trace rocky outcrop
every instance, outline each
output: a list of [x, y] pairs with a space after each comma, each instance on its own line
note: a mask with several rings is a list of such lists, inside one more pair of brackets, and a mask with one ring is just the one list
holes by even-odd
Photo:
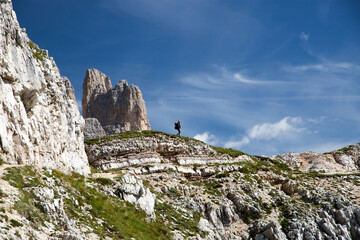
[[110, 77], [105, 75], [105, 74], [96, 69], [88, 69], [86, 72], [83, 84], [83, 92], [82, 105], [83, 117], [86, 118], [90, 118], [94, 116], [92, 116], [92, 112], [89, 108], [88, 110], [88, 106], [97, 96], [97, 95], [105, 93], [112, 88]]
[[144, 210], [146, 214], [154, 217], [154, 211], [155, 201], [156, 197], [155, 194], [151, 193], [150, 189], [145, 187], [144, 186], [140, 178], [132, 175], [127, 174], [122, 176], [119, 182], [119, 185], [114, 193], [119, 197], [124, 200], [134, 204]]
[[73, 99], [73, 90], [67, 79], [61, 77], [58, 69], [54, 61], [45, 50], [41, 50], [38, 46], [29, 40], [25, 30], [20, 28], [11, 1], [0, 1], [0, 111], [0, 156], [6, 163], [17, 164], [27, 164], [42, 167], [55, 168], [66, 172], [75, 171], [81, 173], [90, 173], [86, 155], [84, 150], [82, 129], [84, 122]]
[[307, 172], [312, 171], [323, 171], [327, 173], [345, 173], [350, 172], [359, 171], [360, 167], [360, 144], [356, 144], [354, 145], [350, 145], [344, 148], [330, 152], [321, 154], [312, 152], [298, 153], [286, 153], [271, 157], [281, 161], [293, 167], [295, 167]]
[[85, 121], [84, 135], [84, 139], [90, 139], [97, 138], [101, 137], [106, 136], [106, 133], [102, 127], [99, 121], [95, 118], [86, 118]]
[[67, 77], [63, 76], [62, 79], [64, 83], [66, 91], [66, 96], [67, 94], [68, 98], [75, 102], [77, 105], [75, 94], [74, 88], [72, 86], [70, 81]]
[[177, 138], [170, 135], [150, 131], [148, 132], [138, 133], [140, 137], [126, 138], [124, 139], [115, 137], [110, 141], [100, 139], [98, 144], [94, 144], [90, 143], [86, 144], [86, 151], [91, 165], [102, 170], [113, 169], [131, 166], [140, 164], [169, 163], [176, 163], [180, 165], [206, 164], [223, 163], [230, 163], [240, 161], [251, 161], [251, 157], [244, 155], [235, 158], [222, 154], [218, 154], [216, 150], [204, 143], [199, 141], [187, 139]]
[[110, 135], [126, 131], [150, 130], [150, 125], [147, 118], [147, 114], [145, 104], [140, 89], [134, 85], [128, 85], [127, 81], [121, 80], [113, 89], [109, 77], [95, 69], [89, 69], [86, 73], [83, 86], [83, 95], [82, 106], [84, 118], [94, 118], [98, 119], [106, 133]]

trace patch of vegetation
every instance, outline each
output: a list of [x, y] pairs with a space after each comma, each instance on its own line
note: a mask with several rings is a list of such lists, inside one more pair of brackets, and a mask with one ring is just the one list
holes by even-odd
[[193, 164], [193, 170], [196, 171], [197, 171], [197, 169], [202, 165], [198, 164]]
[[285, 230], [289, 228], [291, 224], [291, 221], [290, 220], [286, 218], [282, 218], [280, 222], [280, 224], [283, 230]]
[[6, 197], [6, 195], [2, 190], [0, 187], [0, 199], [4, 197]]
[[229, 173], [227, 172], [222, 173], [218, 174], [214, 177], [217, 178], [222, 178], [229, 177]]
[[[2, 155], [0, 155], [0, 166], [4, 164], [5, 164], [5, 162], [3, 158], [2, 159]], [[1, 137], [0, 140], [1, 141]], [[0, 143], [1, 143], [2, 142], [0, 142]]]
[[6, 169], [7, 173], [3, 176], [3, 179], [8, 181], [11, 185], [17, 188], [22, 189], [28, 187], [30, 187], [42, 185], [39, 178], [32, 168], [28, 166], [23, 166], [25, 167], [16, 167], [8, 168]]
[[16, 210], [29, 221], [34, 228], [38, 228], [40, 224], [43, 225], [45, 218], [46, 218], [42, 210], [35, 201], [33, 192], [26, 189], [27, 188], [38, 186], [42, 186], [40, 180], [35, 172], [29, 167], [25, 166], [26, 167], [14, 167], [6, 169], [7, 173], [4, 175], [3, 179], [7, 180], [11, 185], [17, 188], [21, 191], [20, 200], [14, 203], [14, 209]]
[[105, 186], [106, 185], [113, 185], [115, 184], [111, 179], [107, 178], [97, 178], [93, 180], [96, 181], [94, 182], [100, 183], [100, 184]]
[[351, 145], [347, 146], [343, 148], [333, 151], [337, 153], [342, 153], [346, 154], [352, 150], [354, 148], [352, 147], [354, 146]]
[[90, 166], [92, 175], [94, 173], [101, 173], [102, 171], [101, 170], [96, 168], [91, 165]]
[[[147, 216], [143, 211], [138, 209], [132, 204], [122, 201], [116, 197], [110, 197], [97, 191], [95, 188], [88, 186], [85, 178], [80, 175], [65, 175], [58, 171], [53, 170], [53, 175], [62, 181], [64, 185], [68, 184], [69, 186], [67, 190], [70, 195], [77, 200], [78, 204], [70, 199], [65, 199], [64, 202], [66, 206], [66, 212], [70, 218], [76, 218], [80, 222], [90, 226], [94, 229], [94, 232], [102, 238], [106, 236], [116, 239], [128, 239], [132, 238], [139, 239], [171, 239], [171, 233], [161, 220], [153, 221], [149, 222], [145, 221]], [[90, 206], [87, 210], [91, 215], [92, 217], [83, 214], [83, 207]]]
[[95, 144], [99, 144], [116, 140], [135, 138], [154, 137], [161, 138], [167, 137], [170, 138], [174, 138], [182, 141], [187, 143], [192, 141], [197, 142], [202, 142], [200, 141], [192, 138], [184, 137], [179, 136], [162, 132], [153, 130], [148, 130], [144, 131], [128, 131], [113, 135], [102, 137], [100, 138], [88, 139], [84, 141], [87, 144], [91, 144], [89, 145]]
[[241, 151], [232, 149], [230, 148], [226, 148], [211, 146], [215, 151], [217, 151], [218, 154], [226, 154], [232, 157], [233, 158], [243, 155], [249, 155]]
[[192, 236], [196, 236], [197, 233], [202, 234], [198, 228], [198, 225], [201, 215], [199, 212], [194, 211], [190, 211], [190, 210], [186, 213], [175, 208], [171, 204], [167, 202], [157, 201], [155, 205], [155, 210], [157, 214], [157, 219], [167, 219], [170, 230], [178, 230], [185, 234], [185, 238]]
[[249, 212], [245, 212], [241, 215], [244, 222], [248, 224], [252, 223], [251, 222], [251, 220], [253, 220], [261, 218], [261, 216], [260, 212], [253, 212], [247, 211]]
[[10, 222], [11, 226], [14, 227], [19, 227], [23, 226], [23, 224], [14, 219], [11, 219]]
[[45, 59], [47, 56], [46, 52], [43, 50], [39, 48], [39, 46], [34, 43], [35, 42], [29, 41], [29, 43], [28, 43], [30, 48], [31, 48], [33, 55], [34, 58], [38, 60], [44, 65], [45, 61]]
[[204, 193], [206, 193], [210, 195], [215, 195], [220, 196], [221, 194], [221, 193], [218, 189], [222, 187], [222, 184], [218, 182], [214, 181], [207, 181], [203, 183], [205, 188]]
[[169, 197], [174, 199], [174, 198], [176, 199], [182, 196], [181, 192], [176, 188], [175, 187], [171, 187], [170, 189], [169, 187], [167, 194]]

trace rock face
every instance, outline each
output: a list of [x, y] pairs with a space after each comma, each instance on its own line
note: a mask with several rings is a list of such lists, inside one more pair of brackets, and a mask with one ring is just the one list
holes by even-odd
[[96, 69], [88, 69], [86, 72], [85, 78], [83, 84], [83, 91], [82, 106], [83, 116], [84, 118], [88, 118], [92, 117], [92, 112], [89, 108], [88, 110], [88, 105], [91, 104], [90, 102], [94, 101], [98, 94], [105, 93], [112, 88], [110, 77], [101, 72]]
[[97, 138], [101, 137], [106, 136], [106, 133], [102, 127], [99, 121], [95, 118], [87, 118], [85, 119], [84, 138], [87, 139]]
[[150, 125], [147, 118], [147, 114], [145, 104], [140, 89], [136, 86], [130, 85], [124, 80], [120, 80], [118, 84], [113, 88], [109, 77], [95, 69], [89, 69], [86, 73], [83, 86], [83, 93], [82, 106], [84, 118], [97, 118], [108, 135], [127, 131], [150, 130]]
[[86, 155], [84, 150], [82, 130], [84, 123], [74, 100], [73, 90], [68, 79], [62, 78], [54, 61], [45, 50], [41, 50], [37, 45], [30, 41], [24, 29], [20, 29], [11, 1], [0, 1], [0, 134], [0, 156], [6, 163], [15, 164], [26, 164], [59, 169], [66, 172], [73, 171], [81, 173], [90, 173]]
[[324, 171], [328, 173], [344, 173], [356, 171], [360, 169], [360, 144], [356, 144], [354, 145], [350, 145], [344, 148], [330, 152], [322, 154], [312, 152], [298, 153], [286, 153], [278, 155], [273, 157], [284, 163], [285, 163], [293, 167], [297, 167], [304, 171]]
[[155, 194], [151, 193], [150, 189], [145, 187], [144, 186], [140, 178], [132, 175], [127, 174], [122, 176], [120, 180], [120, 185], [115, 192], [115, 194], [124, 200], [134, 204], [138, 206], [145, 211], [146, 214], [154, 216], [154, 212], [155, 200], [156, 198]]
[[[181, 165], [230, 163], [238, 161], [248, 161], [252, 159], [248, 156], [244, 155], [232, 158], [227, 155], [220, 155], [212, 148], [208, 145], [202, 142], [194, 140], [186, 140], [179, 138], [175, 138], [171, 136], [153, 131], [146, 133], [139, 133], [139, 137], [127, 139], [115, 139], [109, 142], [102, 142], [98, 144], [86, 144], [86, 150], [90, 164], [95, 167], [104, 170], [113, 169], [131, 166], [139, 164], [168, 163], [175, 163]], [[207, 174], [206, 169], [203, 174]]]
[[76, 101], [75, 93], [70, 81], [67, 77], [63, 76], [62, 79], [64, 83], [66, 89], [66, 93], [69, 98], [77, 104]]

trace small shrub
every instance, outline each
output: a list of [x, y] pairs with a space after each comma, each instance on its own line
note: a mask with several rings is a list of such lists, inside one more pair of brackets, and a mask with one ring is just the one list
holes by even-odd
[[11, 226], [15, 227], [19, 227], [23, 226], [23, 224], [14, 219], [11, 219], [10, 222]]
[[216, 178], [220, 178], [229, 177], [229, 173], [227, 172], [222, 173], [218, 174], [214, 177]]
[[107, 178], [96, 178], [95, 181], [99, 183], [100, 183], [100, 184], [105, 186], [106, 185], [114, 185], [114, 183], [111, 179]]
[[40, 47], [31, 41], [29, 41], [29, 43], [28, 43], [30, 48], [31, 48], [33, 55], [34, 58], [38, 60], [44, 65], [45, 63], [45, 59], [47, 56], [45, 51], [39, 48]]

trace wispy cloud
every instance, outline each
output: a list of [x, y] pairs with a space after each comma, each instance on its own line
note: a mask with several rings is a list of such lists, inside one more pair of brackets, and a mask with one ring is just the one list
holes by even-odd
[[195, 135], [194, 138], [196, 139], [204, 142], [211, 145], [215, 145], [219, 143], [219, 141], [216, 137], [216, 136], [213, 135], [208, 132], [203, 132], [205, 133]]
[[[243, 35], [245, 39], [247, 35], [251, 35], [255, 28], [261, 25], [258, 20], [248, 15], [224, 6], [216, 1], [202, 0], [193, 1], [191, 0], [184, 0], [180, 1], [174, 0], [158, 0], [154, 1], [142, 0], [110, 0], [101, 2], [102, 7], [116, 14], [123, 14], [124, 12], [130, 15], [147, 20], [149, 22], [154, 22], [168, 30], [197, 34], [202, 33], [205, 31], [217, 34], [218, 27], [225, 28], [229, 27], [233, 31], [245, 31], [249, 34]], [[217, 14], [220, 10], [224, 16], [232, 16], [232, 18], [214, 18], [213, 16]], [[235, 17], [238, 21], [233, 21]]]
[[346, 62], [323, 62], [321, 63], [304, 65], [292, 66], [286, 66], [282, 69], [288, 72], [301, 73], [301, 72], [314, 71], [330, 73], [335, 73], [351, 71], [355, 70], [358, 71], [360, 70], [360, 66], [358, 65]]
[[306, 33], [302, 32], [301, 33], [299, 36], [300, 39], [305, 41], [309, 41], [308, 40], [310, 36], [309, 34], [304, 34]]
[[[283, 81], [279, 81], [258, 79], [255, 77], [250, 77], [245, 74], [241, 71], [232, 71], [223, 66], [220, 67], [215, 65], [211, 73], [194, 73], [184, 76], [179, 79], [180, 82], [202, 89], [214, 89], [225, 88], [238, 87], [242, 84], [249, 85], [271, 85], [284, 84], [288, 84], [291, 82]], [[246, 70], [244, 68], [244, 73]]]

